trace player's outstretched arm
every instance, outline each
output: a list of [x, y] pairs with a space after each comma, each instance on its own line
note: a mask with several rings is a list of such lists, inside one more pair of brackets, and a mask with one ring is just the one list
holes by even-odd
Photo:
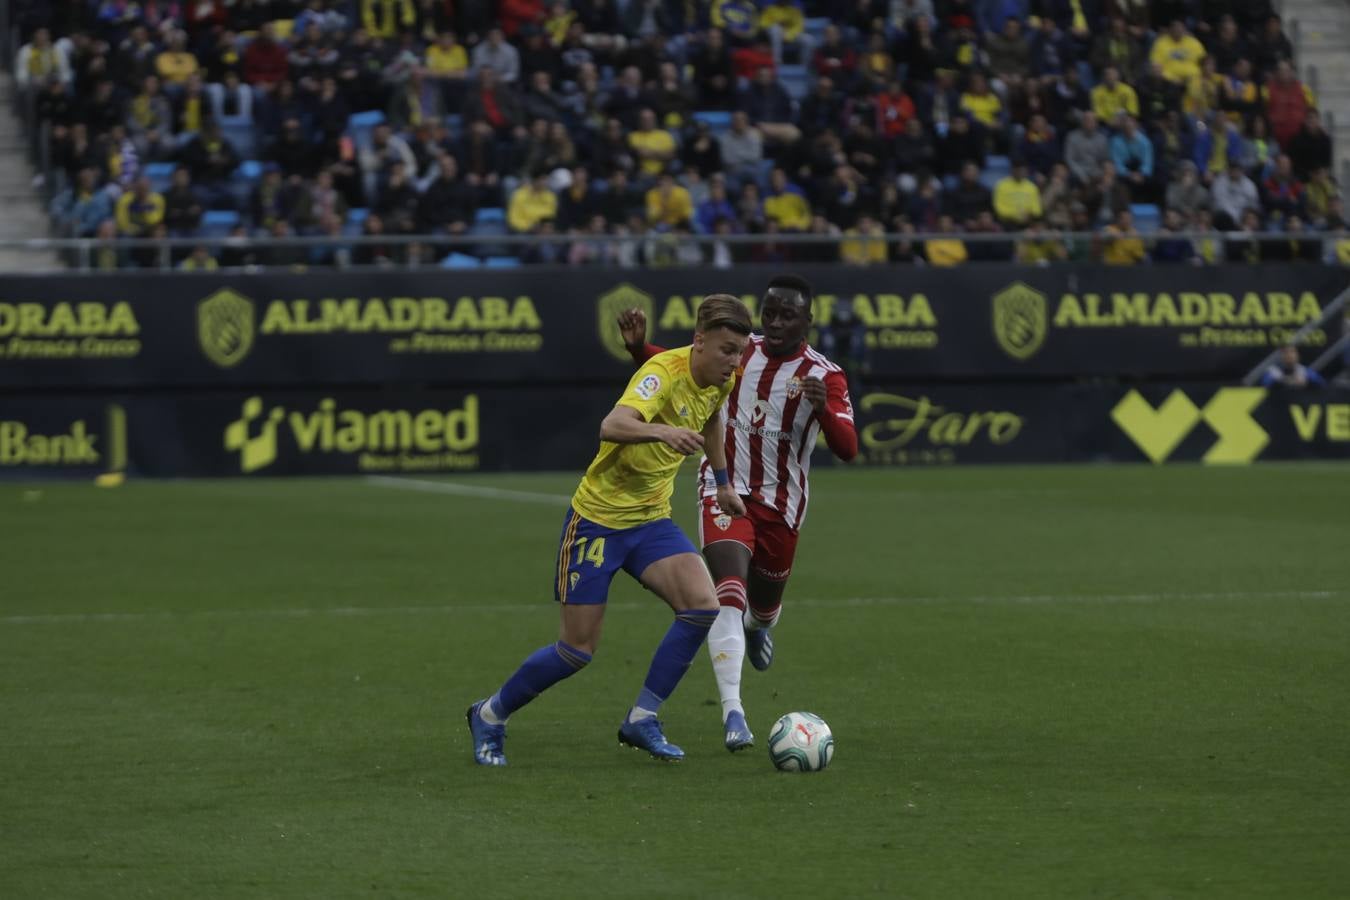
[[646, 421], [641, 412], [630, 406], [619, 405], [614, 407], [601, 423], [600, 438], [604, 441], [622, 444], [661, 442], [684, 455], [692, 455], [704, 449], [704, 436], [690, 429], [680, 428]]
[[727, 483], [727, 464], [725, 447], [726, 435], [725, 423], [720, 409], [709, 420], [702, 432], [706, 458], [717, 482], [717, 503], [722, 510], [734, 516], [743, 516], [746, 512], [744, 502], [736, 492], [733, 486]]
[[634, 308], [623, 312], [617, 317], [618, 325], [626, 348], [636, 363], [640, 365], [666, 349], [658, 345], [646, 342], [646, 334], [647, 322], [645, 313], [640, 309]]

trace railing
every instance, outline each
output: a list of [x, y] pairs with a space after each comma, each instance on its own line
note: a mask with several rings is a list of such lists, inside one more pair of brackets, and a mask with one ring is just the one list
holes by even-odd
[[[1300, 327], [1286, 342], [1299, 346], [1311, 332], [1321, 328], [1337, 316], [1342, 315], [1342, 311], [1350, 300], [1350, 288], [1341, 293], [1324, 307], [1320, 318], [1306, 323]], [[1281, 351], [1277, 348], [1261, 360], [1243, 379], [1244, 385], [1255, 385], [1269, 366], [1275, 362]], [[1350, 334], [1345, 334], [1313, 362], [1312, 368], [1320, 372], [1337, 357], [1337, 352], [1347, 344]]]
[[[1048, 265], [1064, 262], [1100, 262], [1103, 249], [1120, 240], [1139, 240], [1147, 252], [1160, 241], [1212, 241], [1221, 258], [1228, 243], [1298, 244], [1317, 248], [1316, 260], [1300, 256], [1299, 262], [1322, 261], [1327, 241], [1340, 239], [1320, 232], [1151, 232], [1119, 236], [1099, 232], [983, 233], [904, 232], [867, 235], [825, 235], [806, 233], [714, 235], [662, 233], [628, 234], [491, 235], [457, 234], [306, 236], [279, 238], [247, 238], [231, 236], [156, 238], [42, 238], [0, 241], [0, 250], [59, 255], [65, 266], [54, 270], [114, 272], [100, 257], [109, 249], [117, 254], [116, 271], [174, 270], [196, 248], [235, 254], [257, 253], [260, 258], [237, 266], [214, 268], [267, 269], [391, 267], [472, 267], [486, 261], [487, 265], [567, 265], [566, 249], [577, 243], [607, 248], [601, 259], [569, 265], [648, 266], [716, 266], [721, 259], [728, 265], [750, 262], [841, 262], [839, 250], [843, 244], [913, 248], [916, 264], [937, 265], [917, 257], [928, 241], [961, 241], [970, 257], [960, 264], [1017, 261], [1018, 246], [1055, 244], [1065, 248], [1065, 260], [1039, 260], [1031, 264]], [[352, 258], [362, 248], [401, 248], [404, 260], [362, 263]], [[543, 262], [523, 260], [512, 254], [541, 247], [562, 251], [564, 259]], [[278, 251], [311, 251], [310, 259], [269, 260]], [[690, 246], [700, 249], [699, 259], [679, 258]], [[748, 251], [755, 259], [736, 257], [737, 248]], [[904, 264], [912, 260], [897, 259], [873, 264]], [[783, 247], [782, 260], [771, 255]], [[1204, 264], [1198, 257], [1188, 264]], [[1139, 264], [1152, 264], [1147, 257]]]

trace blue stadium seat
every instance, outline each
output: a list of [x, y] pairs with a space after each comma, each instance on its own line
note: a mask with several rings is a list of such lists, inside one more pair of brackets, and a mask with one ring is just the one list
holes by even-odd
[[1001, 178], [1011, 173], [1011, 162], [1009, 157], [1000, 155], [991, 155], [986, 158], [984, 171], [995, 176], [996, 179]]
[[343, 229], [344, 233], [350, 235], [358, 235], [362, 233], [365, 222], [369, 215], [369, 208], [352, 208], [348, 210]]
[[475, 225], [501, 224], [505, 224], [505, 210], [500, 207], [481, 207], [477, 209], [475, 216]]
[[810, 82], [806, 66], [797, 64], [785, 64], [778, 67], [778, 79], [792, 99], [799, 101], [805, 97], [810, 89]]
[[348, 123], [348, 131], [355, 142], [361, 147], [370, 143], [371, 133], [376, 126], [385, 122], [385, 114], [379, 110], [371, 110], [355, 113], [349, 116]]
[[261, 161], [251, 159], [247, 159], [242, 161], [234, 173], [232, 177], [252, 182], [256, 182], [262, 179], [263, 169]]
[[692, 118], [696, 121], [708, 122], [712, 134], [717, 135], [729, 130], [732, 116], [731, 112], [722, 110], [693, 111]]
[[485, 268], [494, 268], [498, 269], [505, 268], [516, 268], [521, 265], [521, 261], [515, 256], [490, 256], [484, 262]]
[[1155, 204], [1139, 203], [1133, 203], [1130, 207], [1136, 229], [1142, 232], [1156, 232], [1161, 224], [1161, 215], [1159, 209]]
[[445, 116], [445, 124], [452, 138], [458, 138], [462, 135], [464, 123], [462, 115], [452, 113]]
[[235, 150], [241, 158], [256, 158], [259, 150], [257, 134], [254, 124], [246, 120], [230, 120], [221, 122], [221, 130], [222, 134]]
[[771, 159], [762, 159], [759, 164], [756, 179], [761, 189], [763, 190], [768, 188], [772, 172], [777, 164], [775, 160]]
[[828, 17], [812, 17], [804, 19], [804, 28], [805, 32], [813, 37], [818, 43], [822, 39], [826, 28], [830, 25], [832, 20]]
[[200, 225], [200, 230], [203, 236], [212, 237], [220, 237], [227, 236], [240, 222], [239, 212], [232, 210], [208, 210], [203, 213]]
[[476, 257], [458, 252], [452, 252], [441, 260], [440, 266], [444, 268], [476, 268], [480, 266], [480, 262]]
[[163, 193], [170, 188], [172, 181], [172, 176], [178, 165], [170, 162], [153, 162], [145, 165], [142, 171], [149, 180], [154, 191]]

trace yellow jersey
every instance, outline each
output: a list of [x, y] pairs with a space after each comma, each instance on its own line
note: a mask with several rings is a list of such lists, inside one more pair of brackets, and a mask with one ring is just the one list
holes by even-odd
[[[632, 528], [670, 516], [674, 480], [686, 456], [660, 442], [625, 444], [603, 441], [572, 499], [572, 507], [582, 516], [602, 526], [617, 529]], [[724, 384], [698, 388], [690, 371], [691, 345], [661, 353], [648, 360], [633, 376], [617, 405], [635, 408], [646, 421], [701, 431], [710, 419], [717, 414], [735, 384], [735, 375]]]

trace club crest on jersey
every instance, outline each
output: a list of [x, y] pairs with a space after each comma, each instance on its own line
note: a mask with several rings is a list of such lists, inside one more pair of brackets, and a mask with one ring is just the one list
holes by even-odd
[[635, 388], [635, 392], [641, 399], [648, 400], [652, 399], [660, 390], [662, 383], [660, 377], [653, 374], [644, 377]]
[[569, 585], [571, 589], [574, 589], [579, 581], [581, 574], [575, 571], [570, 573], [569, 578]]
[[795, 399], [802, 395], [803, 381], [800, 377], [794, 376], [786, 383], [786, 395], [788, 399]]
[[724, 531], [728, 530], [732, 522], [732, 517], [729, 515], [724, 513], [715, 517], [714, 523], [719, 529]]
[[678, 408], [678, 416], [681, 418], [687, 418], [689, 415], [689, 410], [687, 406], [683, 405]]

